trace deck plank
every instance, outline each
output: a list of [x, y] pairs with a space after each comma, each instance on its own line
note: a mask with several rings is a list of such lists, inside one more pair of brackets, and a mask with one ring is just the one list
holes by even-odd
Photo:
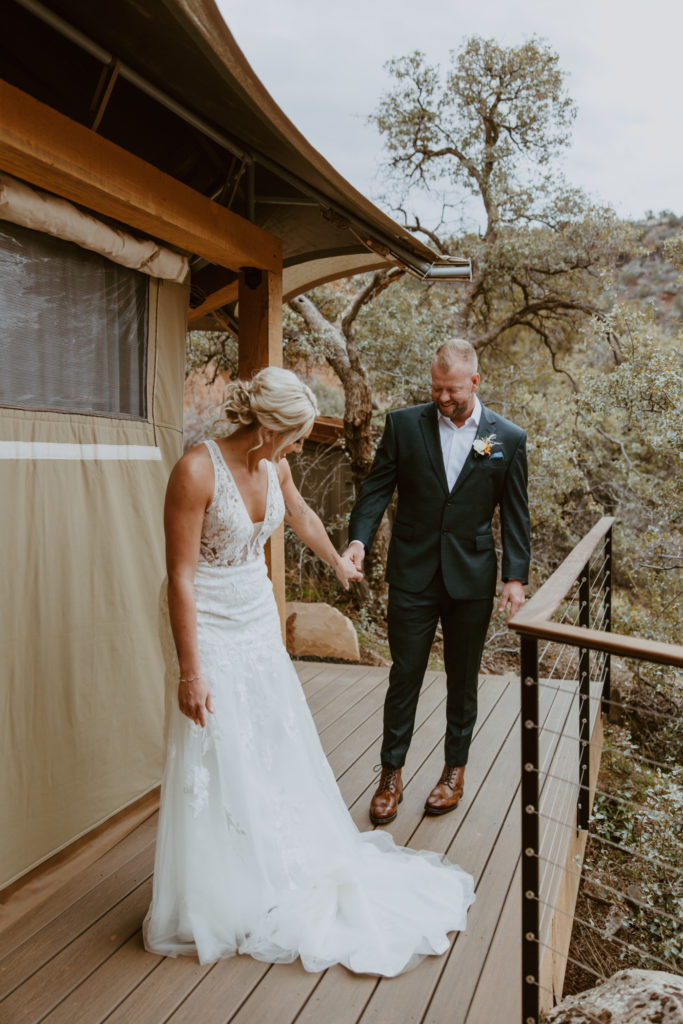
[[[320, 974], [307, 973], [299, 963], [269, 966], [242, 955], [204, 966], [194, 958], [161, 958], [143, 951], [139, 926], [150, 901], [155, 814], [77, 877], [0, 933], [0, 984], [11, 993], [0, 1006], [0, 1021], [15, 1024], [101, 1024], [166, 1024], [262, 1024], [405, 1024], [409, 1021], [431, 1024], [507, 1024], [516, 1019], [521, 993], [519, 950], [520, 906], [519, 860], [519, 681], [511, 677], [484, 676], [480, 681], [479, 710], [463, 798], [454, 813], [431, 819], [423, 814], [424, 799], [442, 770], [445, 721], [445, 674], [430, 671], [425, 678], [405, 778], [406, 787], [398, 818], [386, 828], [400, 844], [442, 852], [475, 876], [477, 895], [464, 933], [456, 934], [448, 953], [428, 958], [416, 969], [393, 980], [354, 975], [338, 966]], [[369, 829], [368, 806], [376, 781], [388, 669], [371, 666], [300, 662], [295, 665], [325, 749], [352, 815], [360, 829]], [[554, 816], [567, 813], [573, 786], [547, 778], [547, 773], [573, 777], [576, 739], [560, 742], [552, 733], [572, 724], [572, 694], [544, 685], [539, 694], [546, 733], [542, 732], [541, 811]], [[543, 851], [564, 862], [563, 829], [542, 821]], [[556, 878], [551, 870], [544, 877], [552, 891]], [[598, 711], [591, 701], [591, 725]]]
[[323, 707], [314, 712], [314, 718], [319, 732], [341, 719], [357, 704], [369, 695], [374, 695], [376, 690], [380, 690], [382, 700], [384, 695], [384, 688], [371, 672], [360, 673], [354, 681], [342, 686], [336, 696]]
[[325, 684], [312, 695], [306, 694], [307, 703], [311, 712], [314, 716], [319, 713], [330, 703], [345, 695], [349, 688], [354, 685], [364, 676], [369, 673], [370, 667], [362, 665], [345, 666], [333, 666], [337, 671], [325, 676]]
[[[389, 981], [381, 979], [361, 1018], [363, 1024], [399, 1024], [402, 1020], [420, 1021], [426, 1013], [443, 978], [449, 976], [448, 965], [454, 955], [462, 956], [461, 944], [475, 946], [473, 959], [478, 969], [478, 948], [489, 943], [491, 931], [487, 910], [496, 923], [500, 910], [500, 903], [495, 897], [495, 889], [490, 895], [484, 882], [485, 871], [517, 793], [518, 777], [509, 771], [509, 752], [513, 750], [518, 754], [519, 740], [514, 724], [518, 702], [511, 687], [506, 692], [509, 702], [508, 715], [491, 725], [506, 731], [503, 747], [491, 749], [491, 758], [473, 763], [473, 789], [477, 785], [479, 772], [483, 777], [469, 805], [465, 805], [465, 818], [459, 823], [453, 819], [460, 811], [434, 819], [425, 818], [420, 825], [411, 845], [428, 848], [444, 854], [470, 872], [474, 877], [477, 899], [470, 910], [467, 931], [456, 935], [449, 953], [425, 960], [417, 970]], [[499, 856], [498, 879], [504, 875], [505, 859], [509, 852], [506, 846]], [[459, 971], [454, 968], [455, 988], [459, 988], [462, 980]], [[504, 892], [514, 869], [514, 863], [508, 871]], [[518, 852], [519, 833], [517, 829], [514, 848]]]
[[[0, 979], [2, 976], [2, 960], [23, 943], [71, 907], [74, 902], [81, 899], [148, 846], [154, 843], [157, 831], [158, 813], [155, 812], [97, 860], [50, 894], [48, 899], [36, 904], [32, 909], [5, 928], [0, 929]], [[4, 982], [0, 989], [4, 989]]]
[[79, 938], [113, 906], [151, 876], [154, 857], [154, 846], [150, 843], [137, 855], [72, 904], [61, 914], [6, 956], [0, 963], [0, 975], [3, 993], [10, 993], [29, 978], [45, 964]]
[[[375, 991], [361, 1019], [364, 1024], [398, 1024], [403, 1020], [422, 1021], [442, 984], [447, 992], [453, 988], [447, 1005], [459, 1000], [464, 984], [469, 983], [474, 992], [482, 962], [482, 950], [487, 949], [502, 909], [502, 904], [519, 855], [519, 774], [509, 768], [519, 763], [519, 701], [517, 683], [513, 682], [504, 692], [512, 712], [503, 744], [491, 748], [491, 761], [482, 784], [473, 796], [469, 811], [452, 841], [444, 848], [447, 840], [450, 814], [436, 819], [438, 829], [431, 829], [425, 842], [419, 840], [432, 823], [429, 818], [424, 819], [410, 844], [416, 847], [425, 846], [446, 854], [474, 875], [478, 897], [470, 911], [471, 922], [464, 933], [457, 935], [449, 953], [442, 958], [430, 958], [415, 972], [390, 981], [382, 980]], [[541, 691], [541, 717], [551, 728], [559, 713], [554, 694]], [[483, 880], [490, 859], [496, 866], [491, 896]], [[466, 972], [457, 968], [460, 958], [466, 956], [470, 944], [476, 946]], [[509, 1024], [509, 1018], [505, 1015], [486, 1024]], [[473, 761], [477, 763], [473, 742]], [[480, 1024], [474, 1017], [471, 1024]], [[499, 884], [503, 888], [495, 895]]]
[[[504, 687], [478, 733], [482, 756], [476, 755], [473, 741], [473, 754], [464, 795], [457, 810], [451, 814], [433, 818], [419, 818], [419, 827], [415, 830], [415, 820], [402, 813], [395, 824], [404, 823], [401, 829], [392, 829], [399, 843], [410, 837], [412, 848], [428, 848], [445, 854], [448, 849], [450, 858], [475, 875], [475, 883], [479, 884], [477, 860], [469, 864], [466, 848], [453, 845], [453, 834], [482, 834], [482, 826], [473, 813], [473, 807], [487, 803], [487, 811], [498, 831], [499, 811], [492, 805], [495, 798], [507, 800], [500, 783], [514, 783], [504, 757], [483, 756], [486, 751], [499, 751], [494, 745], [495, 738], [505, 729], [510, 733], [517, 711], [518, 701], [513, 687]], [[419, 1019], [444, 966], [444, 957], [426, 959], [415, 971], [386, 982], [377, 979], [358, 978], [358, 995], [354, 1003], [354, 1012], [360, 1010], [363, 1021], [400, 1022]], [[313, 998], [320, 1020], [348, 1024], [357, 1019], [340, 1008], [347, 987], [340, 971], [329, 971], [316, 990]], [[410, 996], [417, 984], [421, 991], [414, 1004]], [[470, 933], [471, 921], [467, 931], [459, 937], [455, 947]], [[499, 766], [498, 771], [492, 774], [491, 757]], [[470, 913], [482, 905], [479, 896]], [[480, 793], [481, 786], [487, 779], [489, 787]], [[313, 1023], [313, 1018], [303, 1013], [302, 1018]], [[420, 810], [426, 794], [420, 793]], [[497, 695], [492, 687], [492, 700]]]
[[[164, 1021], [173, 1014], [194, 989], [214, 968], [213, 964], [202, 965], [194, 958], [181, 956], [177, 958], [154, 958], [157, 962], [141, 983], [127, 993], [119, 993], [120, 999], [115, 1009], [105, 1018], [108, 1024], [130, 1024], [135, 1021], [144, 1024], [156, 1024]], [[48, 1018], [49, 1024], [54, 1023]]]
[[[493, 986], [496, 993], [497, 1007], [486, 1016], [470, 1016], [469, 1007], [481, 984], [480, 971], [491, 945], [491, 937], [499, 927], [500, 909], [510, 897], [514, 886], [515, 865], [519, 849], [520, 810], [518, 800], [512, 800], [493, 850], [479, 881], [477, 901], [470, 913], [472, 920], [463, 936], [456, 942], [432, 999], [423, 1018], [424, 1024], [464, 1024], [468, 1020], [490, 1024], [516, 1024], [519, 1019], [511, 1012], [507, 990], [500, 987], [497, 980]], [[516, 979], [519, 985], [520, 964], [519, 957], [510, 953], [519, 947], [519, 933], [506, 953], [506, 958], [515, 963]], [[500, 992], [505, 991], [505, 999], [501, 1001]]]
[[[378, 763], [382, 735], [384, 694], [379, 690], [373, 690], [374, 710], [363, 721], [353, 733], [334, 745], [328, 733], [323, 734], [322, 739], [331, 766], [340, 785], [342, 777], [349, 771], [364, 754], [368, 754], [368, 762], [370, 769]], [[425, 682], [416, 718], [416, 729], [443, 698], [439, 677], [434, 673], [429, 676]]]
[[164, 1023], [173, 1024], [226, 1024], [272, 968], [272, 965], [262, 963], [248, 956], [237, 956], [218, 962], [204, 979], [195, 986], [177, 1010], [168, 1017]]
[[129, 992], [133, 990], [158, 966], [159, 958], [145, 951], [142, 942], [141, 933], [139, 929], [135, 934], [98, 967], [43, 1019], [50, 1024], [73, 1024], [83, 1013], [86, 1007], [90, 1020], [103, 1020], [116, 1008]]
[[[522, 990], [520, 942], [521, 907], [521, 869], [519, 864], [508, 889], [500, 919], [490, 946], [474, 997], [462, 1018], [456, 1013], [448, 1024], [478, 1024], [482, 1022], [490, 1024], [515, 1024], [522, 1019]], [[438, 1017], [428, 1018], [431, 1024], [437, 1024]]]
[[12, 992], [0, 1006], [3, 1020], [17, 1024], [28, 1024], [40, 1020], [79, 985], [93, 971], [136, 933], [150, 903], [152, 886], [151, 877], [118, 902], [94, 924], [58, 953]]

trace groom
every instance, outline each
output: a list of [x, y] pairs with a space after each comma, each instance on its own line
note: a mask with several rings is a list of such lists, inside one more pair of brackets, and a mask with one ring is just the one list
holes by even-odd
[[454, 339], [441, 344], [432, 361], [432, 402], [389, 413], [370, 473], [363, 482], [349, 524], [350, 543], [347, 552], [359, 569], [396, 487], [398, 499], [385, 576], [389, 584], [388, 637], [393, 662], [385, 701], [381, 780], [370, 805], [370, 820], [378, 826], [394, 821], [402, 795], [401, 771], [412, 736], [419, 694], [439, 618], [442, 625], [447, 686], [445, 766], [424, 807], [427, 814], [440, 815], [455, 808], [462, 794], [468, 753], [476, 718], [478, 674], [496, 586], [497, 560], [491, 522], [497, 506], [500, 511], [503, 586], [499, 610], [515, 614], [523, 604], [530, 557], [525, 431], [482, 405], [476, 394], [480, 379], [475, 348], [466, 340]]

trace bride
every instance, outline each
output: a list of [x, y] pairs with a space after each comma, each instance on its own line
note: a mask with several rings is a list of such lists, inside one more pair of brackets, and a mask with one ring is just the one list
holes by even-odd
[[273, 367], [262, 370], [249, 382], [235, 382], [229, 386], [225, 415], [237, 428], [226, 437], [198, 445], [179, 460], [170, 477], [165, 510], [168, 586], [166, 639], [167, 684], [178, 691], [170, 715], [155, 865], [153, 898], [142, 929], [147, 950], [164, 955], [193, 954], [203, 963], [240, 953], [268, 962], [290, 962], [299, 957], [307, 971], [319, 971], [339, 962], [354, 972], [393, 976], [415, 965], [423, 955], [443, 953], [449, 946], [447, 931], [465, 928], [467, 908], [474, 899], [472, 878], [437, 854], [398, 847], [387, 832], [358, 832], [345, 806], [323, 752], [297, 676], [283, 644], [280, 622], [264, 558], [264, 542], [283, 519], [320, 558], [328, 562], [345, 588], [361, 574], [334, 550], [322, 523], [297, 492], [285, 456], [300, 449], [317, 412], [313, 393], [291, 372]]

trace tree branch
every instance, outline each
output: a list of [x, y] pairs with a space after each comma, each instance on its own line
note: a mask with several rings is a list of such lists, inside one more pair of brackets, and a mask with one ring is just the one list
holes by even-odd
[[405, 274], [405, 269], [397, 267], [386, 270], [375, 271], [370, 281], [359, 290], [353, 297], [351, 301], [342, 312], [340, 318], [340, 326], [343, 334], [348, 339], [352, 326], [362, 307], [377, 297], [380, 293]]

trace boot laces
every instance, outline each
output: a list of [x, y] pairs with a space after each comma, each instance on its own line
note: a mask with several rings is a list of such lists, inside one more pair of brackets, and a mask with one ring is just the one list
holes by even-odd
[[396, 791], [398, 787], [398, 779], [397, 770], [390, 766], [382, 766], [379, 782], [379, 789], [383, 790], [387, 790], [392, 793]]
[[443, 770], [441, 780], [439, 780], [453, 790], [454, 787], [454, 782], [455, 776], [458, 770], [458, 766], [450, 766], [446, 765]]

